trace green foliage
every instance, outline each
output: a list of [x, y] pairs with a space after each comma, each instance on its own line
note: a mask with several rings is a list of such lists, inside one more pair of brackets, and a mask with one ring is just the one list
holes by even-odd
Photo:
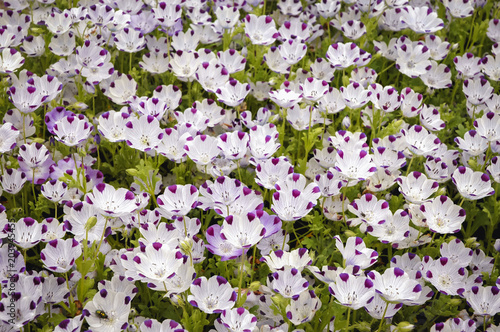
[[159, 174], [158, 166], [155, 160], [148, 159], [144, 160], [140, 159], [138, 165], [134, 168], [130, 168], [126, 170], [127, 174], [133, 176], [136, 183], [138, 183], [141, 191], [144, 191], [148, 193], [153, 197], [155, 196], [155, 188], [157, 187], [157, 183], [160, 182], [161, 183], [162, 178]]
[[101, 149], [101, 153], [103, 156], [103, 160], [101, 165], [101, 169], [105, 175], [109, 175], [113, 181], [109, 181], [110, 184], [116, 183], [117, 184], [128, 183], [126, 176], [128, 175], [127, 170], [138, 165], [141, 159], [140, 155], [137, 151], [130, 148], [122, 142], [117, 150], [115, 146], [106, 150], [106, 142]]
[[[420, 78], [411, 78], [400, 73], [393, 62], [375, 51], [373, 40], [388, 42], [405, 34], [414, 42], [424, 40], [425, 36], [407, 29], [400, 32], [379, 30], [380, 16], [371, 17], [365, 12], [360, 17], [368, 32], [353, 42], [373, 56], [368, 66], [378, 73], [376, 81], [384, 86], [391, 85], [399, 91], [408, 86], [424, 96], [423, 103], [437, 107], [447, 128], [434, 133], [450, 150], [458, 148], [452, 139], [474, 128], [472, 123], [486, 111], [482, 111], [469, 118], [463, 87], [463, 78], [458, 78], [453, 59], [469, 51], [478, 58], [491, 49], [493, 41], [485, 36], [491, 17], [498, 18], [499, 9], [497, 1], [489, 0], [484, 7], [476, 8], [473, 16], [462, 19], [452, 18], [442, 1], [433, 1], [434, 8], [446, 26], [434, 34], [452, 44], [447, 57], [440, 62], [451, 68], [452, 88], [430, 90]], [[213, 177], [200, 171], [192, 160], [176, 164], [160, 155], [151, 156], [131, 148], [123, 142], [113, 143], [102, 137], [100, 143], [76, 150], [58, 142], [47, 146], [55, 160], [77, 151], [76, 158], [84, 158], [88, 153], [97, 159], [95, 165], [76, 169], [76, 175], [63, 174], [60, 180], [84, 193], [92, 191], [84, 177], [93, 169], [104, 173], [104, 181], [116, 187], [129, 187], [132, 182], [151, 195], [150, 210], [156, 203], [155, 191], [167, 175], [166, 183], [175, 178], [175, 183], [199, 185]], [[334, 222], [326, 219], [319, 203], [310, 213], [298, 221], [285, 223], [283, 227], [290, 237], [290, 250], [306, 247], [315, 267], [327, 266], [344, 267], [345, 261], [335, 244], [334, 236], [339, 235], [344, 240], [351, 236], [361, 236], [367, 247], [377, 249], [380, 258], [371, 269], [384, 272], [393, 256], [415, 251], [421, 257], [427, 255], [435, 259], [440, 257], [440, 245], [455, 238], [451, 235], [429, 233], [427, 228], [415, 226], [421, 236], [433, 235], [432, 241], [418, 248], [394, 248], [356, 227], [347, 227], [345, 220]], [[375, 112], [371, 129], [363, 126], [358, 110], [347, 109], [331, 115], [332, 125], [313, 124], [309, 130], [294, 131], [286, 120], [286, 110], [275, 106], [268, 100], [263, 102], [250, 95], [236, 108], [237, 114], [246, 109], [254, 115], [260, 107], [268, 107], [279, 116], [273, 119], [282, 145], [276, 156], [287, 156], [294, 166], [294, 172], [306, 174], [313, 150], [323, 148], [323, 139], [342, 128], [342, 118], [349, 116], [352, 123], [348, 131], [369, 133], [368, 146], [373, 149], [372, 138], [399, 134], [406, 125], [420, 124], [420, 117], [404, 118], [399, 110], [391, 113]], [[245, 70], [230, 75], [241, 82], [268, 82], [277, 90], [283, 82], [297, 80], [296, 69], [301, 68], [308, 70], [316, 58], [323, 58], [331, 44], [338, 41], [342, 34], [330, 25], [332, 18], [318, 17], [324, 35], [309, 44], [306, 55], [300, 62], [291, 66], [289, 75], [274, 73], [264, 62], [264, 56], [272, 46], [253, 45], [244, 35], [244, 23], [224, 33], [222, 41], [204, 46], [217, 52], [230, 48], [247, 51]], [[441, 184], [438, 194], [446, 194], [467, 211], [462, 232], [454, 235], [471, 248], [478, 246], [489, 256], [495, 256], [495, 265], [492, 274], [483, 276], [485, 285], [493, 285], [499, 273], [498, 254], [493, 246], [500, 218], [499, 185], [495, 185], [496, 194], [478, 201], [463, 200], [453, 183], [449, 181]], [[349, 311], [335, 300], [324, 283], [316, 280], [312, 287], [323, 304], [310, 322], [293, 326], [286, 317], [286, 308], [292, 301], [280, 295], [272, 295], [273, 307], [293, 329], [302, 329], [307, 332], [323, 331], [335, 319], [335, 330], [350, 331], [374, 331], [380, 324], [362, 309]], [[136, 281], [139, 291], [132, 304], [138, 315], [159, 320], [175, 319], [189, 332], [208, 331], [218, 315], [207, 315], [187, 302], [188, 291], [170, 298], [163, 292], [151, 290], [147, 284]], [[138, 84], [137, 95], [151, 97], [156, 86], [174, 84], [182, 91], [182, 102], [176, 110], [182, 112], [196, 101], [212, 98], [229, 113], [231, 109], [220, 102], [215, 94], [205, 91], [197, 80], [180, 81], [171, 70], [161, 74], [151, 74], [136, 65], [147, 50], [129, 54], [107, 46], [116, 70], [130, 75]], [[418, 331], [428, 331], [435, 322], [457, 316], [461, 309], [470, 309], [463, 298], [437, 294], [423, 306], [404, 306], [393, 319], [393, 331], [406, 331], [413, 327]], [[83, 277], [75, 284], [76, 297], [84, 306], [97, 293], [97, 281], [110, 279], [113, 274], [99, 250], [105, 234], [101, 240], [90, 243], [83, 241], [83, 254], [75, 262], [76, 269]], [[28, 216], [40, 221], [64, 209], [40, 195], [40, 186], [27, 183], [19, 195], [4, 194], [7, 217], [16, 219]], [[84, 114], [96, 125], [96, 115], [105, 111], [121, 108], [100, 91], [103, 86], [96, 86], [95, 93], [90, 94], [85, 87], [86, 78], [79, 74], [70, 79], [75, 82], [74, 100], [63, 106], [78, 114]], [[204, 262], [195, 265], [196, 277], [222, 275], [236, 288], [239, 283], [239, 262], [235, 260], [222, 261], [218, 255], [207, 254]], [[269, 266], [260, 262], [261, 252], [254, 247], [248, 251], [244, 267], [242, 289], [261, 292], [260, 285], [268, 285]], [[39, 57], [25, 56], [24, 68], [40, 76], [45, 75], [49, 66], [62, 59], [47, 50], [53, 36], [45, 25], [30, 26], [30, 34], [44, 38], [46, 53]], [[77, 315], [76, 299], [71, 298], [60, 304], [62, 311], [43, 314], [22, 330], [52, 331], [62, 320]], [[59, 97], [31, 114], [36, 132], [27, 139], [44, 144], [54, 136], [45, 129], [44, 115], [53, 108], [64, 104]], [[138, 247], [141, 235], [137, 228], [129, 232], [122, 226], [105, 239], [112, 249]], [[194, 209], [189, 216], [200, 218], [202, 223], [199, 237], [206, 242], [205, 233], [209, 226], [222, 223], [223, 218], [213, 211]], [[391, 212], [408, 207], [405, 199], [394, 186], [385, 191], [372, 193], [379, 199], [388, 199]], [[263, 190], [256, 184], [254, 166], [245, 167], [243, 160], [241, 166], [230, 175], [255, 190]], [[13, 106], [6, 92], [12, 79], [3, 73], [0, 82], [0, 118]], [[38, 257], [44, 243], [25, 251], [28, 268], [39, 271], [44, 268]], [[348, 86], [352, 77], [354, 66], [336, 71], [331, 87]], [[362, 183], [342, 189], [342, 194], [352, 201], [367, 192]], [[402, 176], [412, 171], [424, 171], [424, 157], [414, 156], [411, 164], [402, 169]], [[15, 151], [3, 153], [4, 167], [19, 168]], [[469, 158], [468, 167], [485, 173], [486, 165], [481, 156]], [[253, 14], [266, 15], [277, 9], [277, 1], [268, 2], [265, 6], [254, 8]], [[272, 214], [272, 189], [264, 191], [264, 210]], [[59, 9], [69, 8], [77, 1], [55, 0]], [[170, 115], [162, 119], [162, 127], [172, 127], [177, 124]], [[89, 22], [85, 33], [100, 33], [100, 28]], [[86, 230], [90, 231], [97, 224], [97, 215], [87, 221]], [[211, 135], [218, 135], [224, 128], [217, 126], [206, 131]], [[353, 216], [346, 203], [341, 214], [347, 219]], [[243, 306], [247, 297], [244, 291], [235, 307]], [[490, 147], [485, 158], [488, 163], [494, 154]], [[152, 34], [157, 37], [167, 36], [157, 28]], [[491, 82], [497, 94], [500, 87], [499, 82]], [[312, 277], [312, 273], [305, 268], [302, 274]], [[82, 36], [77, 36], [77, 45], [83, 44]], [[258, 307], [248, 309], [258, 315]], [[190, 18], [184, 13], [183, 19], [186, 23]], [[349, 6], [343, 3], [342, 12]]]
[[48, 200], [42, 195], [38, 195], [37, 199], [34, 201], [30, 201], [28, 202], [30, 211], [32, 211], [34, 216], [32, 217], [39, 220], [44, 219], [44, 216], [49, 215], [50, 215], [51, 210], [53, 207], [53, 203]]
[[208, 325], [210, 323], [206, 318], [206, 314], [198, 310], [193, 310], [189, 315], [188, 313], [185, 309], [185, 307], [182, 308], [184, 309], [183, 316], [181, 322], [183, 326], [186, 330], [196, 332], [200, 332], [204, 331], [204, 326]]

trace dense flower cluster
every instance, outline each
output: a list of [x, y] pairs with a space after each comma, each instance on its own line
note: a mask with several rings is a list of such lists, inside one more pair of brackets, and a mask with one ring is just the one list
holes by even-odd
[[277, 0], [103, 0], [99, 1], [7, 0], [0, 12], [0, 195], [0, 284], [0, 331], [52, 330], [57, 331], [269, 331], [408, 330], [456, 331], [499, 330], [500, 296], [499, 241], [495, 241], [500, 212], [497, 196], [500, 185], [500, 27], [498, 2], [490, 0]]

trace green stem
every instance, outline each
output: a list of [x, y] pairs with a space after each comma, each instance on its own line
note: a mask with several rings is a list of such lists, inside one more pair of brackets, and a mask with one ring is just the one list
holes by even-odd
[[[81, 179], [81, 167], [80, 169], [77, 165], [76, 155], [77, 153], [77, 149], [70, 155], [72, 155], [75, 169], [76, 173], [76, 177], [79, 187], [78, 189], [81, 189], [83, 192], [83, 185], [80, 183]], [[70, 148], [70, 154], [71, 152], [72, 148], [71, 150]]]
[[295, 139], [297, 143], [297, 146], [295, 150], [295, 156], [293, 162], [294, 165], [297, 166], [298, 162], [300, 146], [301, 141], [300, 138], [300, 132], [301, 131], [297, 130], [295, 132]]
[[285, 225], [285, 231], [284, 238], [282, 246], [282, 249], [280, 249], [284, 251], [284, 250], [286, 243], [286, 239], [287, 233], [286, 226], [288, 225]]
[[[65, 273], [66, 284], [69, 291], [70, 301], [69, 305], [70, 305], [71, 310], [73, 310], [74, 300], [73, 296], [71, 292], [71, 288], [69, 287], [69, 283], [68, 272]], [[83, 275], [82, 278], [84, 277]]]
[[462, 207], [463, 202], [464, 204], [465, 198], [464, 196], [459, 204], [460, 207]]
[[486, 152], [485, 159], [482, 169], [483, 173], [485, 171], [487, 166], [488, 166], [488, 162], [490, 161], [491, 155], [491, 142], [488, 142], [488, 147]]
[[108, 221], [110, 218], [111, 217], [107, 216], [105, 218], [105, 223], [103, 231], [101, 235], [100, 241], [98, 245], [94, 259], [94, 262], [97, 259], [99, 252], [101, 246], [104, 238], [104, 235], [106, 231]]
[[381, 129], [382, 121], [383, 123], [384, 114], [382, 111], [380, 114], [379, 112], [379, 117], [378, 122], [377, 129], [376, 133], [379, 133]]
[[407, 173], [406, 171], [406, 175], [407, 177], [410, 171], [413, 160], [417, 157], [414, 155], [413, 155], [410, 160], [410, 163], [408, 164]]
[[[45, 141], [45, 138], [46, 126], [42, 126], [43, 128], [42, 135], [42, 137]], [[47, 106], [45, 103], [43, 110], [44, 108], [44, 118], [45, 120], [45, 116], [47, 112]]]
[[284, 155], [285, 145], [284, 147], [285, 139], [286, 121], [286, 109], [283, 109], [279, 108], [280, 112], [281, 110], [283, 115], [282, 124], [282, 131], [283, 135], [282, 140], [282, 145], [283, 153]]
[[188, 87], [188, 95], [189, 105], [192, 105], [192, 81], [188, 81], [187, 83]]
[[120, 52], [118, 56], [120, 59], [121, 57], [120, 66], [120, 72], [123, 73], [124, 59], [125, 56], [124, 53]]
[[27, 258], [26, 255], [27, 249], [24, 248], [22, 249], [24, 261], [26, 267]]
[[[85, 176], [85, 173], [84, 158], [82, 154], [81, 166], [82, 182], [82, 187], [84, 191], [84, 194], [87, 194], [87, 180]], [[76, 168], [76, 163], [75, 166]], [[85, 152], [84, 153], [85, 155]]]
[[347, 331], [349, 326], [350, 316], [351, 311], [351, 307], [349, 307], [347, 312], [347, 316], [345, 330]]
[[241, 182], [242, 182], [242, 179], [240, 167], [240, 160], [237, 160], [237, 167], [238, 177]]
[[14, 210], [13, 210], [16, 214], [17, 212], [17, 206], [16, 202], [15, 195], [11, 195], [11, 200], [13, 203]]
[[23, 211], [26, 213], [28, 205], [28, 203], [27, 196], [28, 196], [26, 191], [28, 190], [26, 186], [22, 191], [22, 203]]
[[461, 82], [462, 84], [462, 80], [459, 80], [455, 82], [455, 86], [454, 86], [450, 100], [450, 106], [452, 106], [454, 101], [455, 96], [457, 92], [458, 88], [460, 84]]
[[330, 27], [330, 23], [327, 19], [326, 25], [327, 24], [328, 39], [331, 44], [331, 36]]
[[381, 74], [385, 72], [389, 69], [395, 65], [395, 62], [393, 62], [388, 66], [384, 67], [384, 69], [378, 73], [378, 77], [380, 77]]
[[475, 10], [473, 15], [472, 20], [470, 27], [469, 36], [467, 46], [467, 51], [469, 52], [472, 47], [474, 43], [472, 41], [472, 36], [474, 28], [474, 22], [476, 17], [477, 11], [478, 10]]
[[163, 282], [165, 292], [168, 292], [167, 287], [164, 281]]
[[433, 232], [433, 234], [431, 240], [427, 246], [428, 249], [433, 243], [436, 236], [437, 232]]
[[230, 37], [229, 31], [228, 29], [224, 29], [223, 42], [223, 51], [226, 51], [230, 42]]
[[257, 248], [255, 244], [253, 247], [252, 261], [251, 270], [252, 281], [253, 281], [254, 273], [255, 273], [254, 269], [256, 257], [256, 250]]
[[382, 330], [383, 325], [385, 320], [385, 316], [387, 312], [389, 304], [389, 302], [387, 302], [386, 305], [383, 315], [381, 319], [380, 324], [378, 330], [378, 332], [381, 332]]
[[26, 144], [26, 125], [25, 121], [26, 115], [25, 113], [22, 113], [23, 129], [23, 134], [24, 144]]
[[346, 222], [345, 211], [345, 202], [347, 195], [347, 185], [343, 187], [341, 191], [343, 191], [342, 204], [342, 209], [343, 221]]
[[35, 183], [35, 168], [33, 168], [32, 171], [32, 185], [33, 201], [35, 207], [36, 205], [36, 200]]
[[[471, 237], [472, 236], [471, 231], [473, 220], [468, 220], [467, 223], [466, 227], [466, 231], [465, 235], [466, 239]], [[476, 208], [477, 200], [474, 200], [473, 203], [473, 208], [471, 210]]]
[[293, 223], [292, 226], [292, 231], [294, 234], [296, 241], [296, 245], [298, 242], [300, 248], [302, 245], [298, 235], [297, 234], [294, 227], [293, 228]]
[[324, 139], [324, 134], [326, 130], [326, 122], [328, 111], [327, 109], [324, 114], [323, 113], [324, 118], [322, 134], [321, 141], [323, 145]]
[[96, 148], [97, 150], [97, 169], [102, 169], [100, 168], [101, 166], [100, 150], [100, 144], [98, 144]]
[[[187, 227], [184, 215], [183, 217], [183, 221], [185, 233], [185, 237], [187, 237], [188, 236]], [[191, 247], [189, 250], [188, 256], [189, 254], [190, 262], [191, 266], [193, 266], [192, 249]]]
[[132, 70], [132, 60], [133, 54], [131, 51], [129, 54], [129, 71], [128, 73], [130, 74]]

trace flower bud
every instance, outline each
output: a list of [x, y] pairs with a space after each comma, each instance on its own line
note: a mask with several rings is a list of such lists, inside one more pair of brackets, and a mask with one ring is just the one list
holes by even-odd
[[403, 322], [399, 323], [394, 331], [401, 331], [399, 332], [408, 331], [412, 331], [414, 329], [414, 325], [410, 323], [405, 321], [406, 322]]
[[462, 302], [462, 300], [457, 298], [453, 298], [455, 299], [451, 299], [448, 301], [449, 305], [453, 307], [454, 306], [459, 306]]
[[[131, 169], [126, 169], [127, 174], [132, 176], [137, 177], [139, 173], [139, 171], [138, 170], [134, 168], [129, 168]], [[134, 180], [136, 180], [135, 178]]]
[[465, 240], [465, 246], [470, 248], [475, 249], [479, 244], [477, 243], [477, 239], [476, 237], [472, 237]]
[[442, 195], [446, 196], [446, 188], [442, 187], [441, 189], [440, 187], [436, 193], [436, 197], [438, 196], [442, 196]]
[[[178, 305], [179, 306], [183, 307], [185, 304], [185, 303], [181, 296], [177, 295], [176, 296], [172, 296], [171, 298], [173, 303]], [[166, 294], [165, 296], [167, 296]]]
[[473, 157], [471, 157], [468, 161], [468, 163], [471, 169], [475, 171], [479, 171], [481, 168], [478, 164], [477, 160]]
[[251, 291], [255, 291], [259, 290], [259, 289], [261, 285], [262, 284], [258, 281], [255, 281], [250, 284], [249, 288]]
[[39, 143], [44, 144], [45, 142], [46, 141], [42, 138], [34, 138], [32, 141], [32, 142], [37, 143]]
[[288, 304], [288, 299], [283, 297], [281, 294], [277, 294], [271, 297], [272, 302], [276, 305], [277, 308], [285, 308]]
[[84, 110], [88, 109], [88, 105], [84, 104], [86, 103], [81, 102], [77, 102], [73, 104], [70, 106], [78, 110]]
[[35, 36], [41, 34], [45, 33], [43, 32], [45, 31], [41, 28], [38, 28], [32, 27], [31, 30], [34, 34]]
[[494, 247], [497, 252], [500, 252], [500, 239], [496, 239], [495, 244], [494, 242]]
[[347, 129], [351, 126], [351, 121], [349, 117], [347, 116], [345, 116], [342, 121], [342, 124], [346, 130]]
[[97, 217], [95, 216], [91, 216], [87, 221], [85, 225], [85, 230], [88, 232], [95, 226], [97, 222]]
[[183, 241], [180, 241], [180, 246], [182, 253], [187, 254], [191, 253], [193, 248], [193, 243], [192, 239], [187, 239]]
[[355, 232], [354, 234], [354, 232], [350, 230], [347, 230], [343, 233], [348, 237], [355, 237], [357, 236]]

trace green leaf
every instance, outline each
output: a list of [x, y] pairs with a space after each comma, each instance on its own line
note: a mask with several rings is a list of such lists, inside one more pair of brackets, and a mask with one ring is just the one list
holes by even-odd
[[378, 133], [377, 132], [377, 137], [382, 138], [386, 136], [393, 135], [399, 133], [403, 125], [404, 121], [402, 120], [396, 120], [398, 121], [393, 121], [389, 123]]
[[139, 172], [137, 169], [131, 168], [126, 170], [127, 174], [131, 175], [132, 176], [138, 176]]
[[188, 314], [186, 310], [184, 310], [183, 314], [183, 318], [181, 319], [181, 323], [186, 330], [192, 332], [203, 332], [204, 328], [204, 326], [208, 325], [210, 323], [206, 318], [206, 314], [197, 309], [194, 309], [191, 315]]
[[349, 75], [343, 75], [342, 78], [342, 82], [343, 86], [348, 86], [350, 82], [349, 81]]
[[88, 299], [92, 298], [95, 294], [97, 290], [91, 290], [91, 289], [94, 285], [94, 279], [87, 277], [82, 277], [78, 282], [77, 290], [78, 298], [83, 302]]
[[455, 133], [460, 137], [463, 137], [464, 135], [468, 130], [463, 124], [464, 123], [459, 123], [456, 127]]
[[392, 195], [391, 199], [389, 202], [389, 204], [390, 210], [395, 212], [396, 211], [400, 208], [402, 208], [405, 201], [404, 202], [404, 197], [401, 195]]

